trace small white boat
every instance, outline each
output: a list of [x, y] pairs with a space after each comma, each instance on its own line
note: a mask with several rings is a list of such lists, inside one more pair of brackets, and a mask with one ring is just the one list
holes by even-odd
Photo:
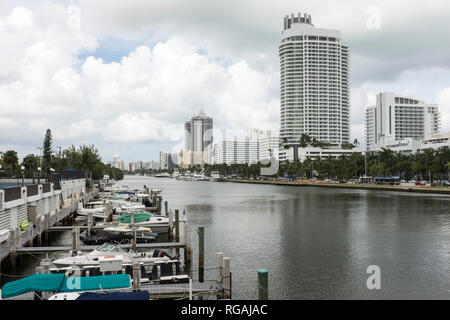
[[136, 253], [128, 252], [122, 249], [118, 246], [113, 244], [106, 243], [93, 251], [87, 254], [81, 254], [74, 256], [70, 256], [54, 260], [53, 264], [58, 267], [79, 266], [79, 267], [86, 266], [99, 266], [99, 257], [116, 257], [122, 260], [122, 264], [132, 264], [133, 260], [141, 262], [145, 264], [153, 264], [159, 262], [172, 260], [168, 256], [160, 257], [153, 257], [153, 253], [145, 252]]
[[203, 174], [194, 174], [193, 179], [195, 181], [207, 181], [210, 179], [207, 177]]
[[171, 176], [169, 173], [165, 172], [163, 173], [157, 174], [156, 173], [154, 177], [159, 178], [170, 178]]
[[219, 173], [218, 171], [212, 171], [210, 179], [210, 181], [214, 182], [218, 182], [223, 181], [223, 179]]

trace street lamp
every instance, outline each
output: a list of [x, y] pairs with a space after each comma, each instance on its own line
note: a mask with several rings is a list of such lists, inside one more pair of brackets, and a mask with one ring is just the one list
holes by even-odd
[[41, 169], [41, 167], [36, 168], [38, 169], [38, 184], [40, 184]]
[[21, 166], [22, 178], [22, 187], [24, 187], [24, 173], [25, 167], [23, 166]]

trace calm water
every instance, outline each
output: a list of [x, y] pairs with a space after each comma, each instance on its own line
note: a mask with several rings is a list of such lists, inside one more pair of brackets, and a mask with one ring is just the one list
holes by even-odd
[[[257, 295], [256, 281], [258, 268], [266, 268], [269, 272], [270, 298], [275, 299], [446, 299], [450, 299], [450, 197], [445, 196], [373, 191], [223, 183], [179, 181], [171, 179], [128, 176], [123, 183], [139, 187], [145, 185], [163, 190], [163, 200], [168, 200], [170, 208], [185, 210], [187, 220], [192, 226], [191, 238], [194, 246], [193, 269], [197, 269], [197, 235], [195, 230], [198, 225], [205, 225], [205, 268], [215, 268], [215, 252], [220, 251], [231, 258], [231, 267], [233, 275], [233, 299], [255, 299]], [[381, 269], [381, 290], [368, 290], [366, 286], [367, 275], [366, 270], [369, 265], [378, 265]], [[206, 271], [205, 280], [215, 279], [215, 271]], [[60, 241], [70, 243], [70, 235], [61, 237]], [[23, 266], [23, 273], [31, 270]]]

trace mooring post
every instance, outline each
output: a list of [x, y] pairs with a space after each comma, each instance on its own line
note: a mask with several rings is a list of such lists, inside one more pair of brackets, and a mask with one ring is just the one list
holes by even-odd
[[49, 216], [50, 215], [46, 214], [44, 216], [44, 227], [45, 225], [44, 234], [44, 242], [48, 244], [49, 240], [48, 234], [49, 220]]
[[157, 198], [157, 211], [160, 215], [161, 213], [162, 198], [159, 196], [155, 197]]
[[42, 273], [45, 274], [49, 274], [50, 272], [50, 261], [47, 257], [47, 259], [43, 259], [40, 264], [40, 265], [42, 269]]
[[30, 247], [34, 246], [33, 245], [34, 234], [34, 230], [33, 223], [31, 223], [29, 224], [28, 235], [28, 244], [26, 244]]
[[42, 230], [41, 221], [41, 217], [39, 216], [37, 220], [37, 236], [36, 243], [37, 241], [37, 246], [40, 247], [42, 246]]
[[133, 227], [135, 222], [135, 217], [134, 212], [131, 212], [130, 215], [130, 222]]
[[179, 236], [180, 232], [179, 227], [179, 210], [177, 209], [175, 209], [175, 241], [179, 241]]
[[16, 237], [15, 242], [16, 240], [16, 247], [19, 248], [21, 247], [20, 231], [20, 227], [17, 227], [16, 230], [16, 234], [15, 232]]
[[10, 232], [9, 236], [10, 250], [10, 263], [13, 268], [17, 267], [16, 266], [16, 230], [14, 229], [13, 228]]
[[136, 245], [137, 241], [136, 234], [136, 227], [133, 223], [132, 231], [133, 237], [132, 246], [132, 250], [135, 251], [136, 251], [137, 247]]
[[201, 284], [204, 280], [204, 226], [200, 226], [198, 227], [199, 243], [199, 259], [198, 263], [199, 267], [199, 282], [201, 282]]
[[165, 206], [165, 214], [167, 217], [168, 213], [168, 201], [167, 200], [164, 202]]
[[88, 213], [87, 222], [87, 232], [88, 236], [91, 236], [91, 230], [93, 223], [93, 213], [91, 212]]
[[[34, 300], [43, 300], [43, 292], [41, 291], [35, 291], [35, 296]], [[35, 269], [35, 273], [38, 274], [44, 274], [44, 271], [42, 266], [36, 266]]]
[[171, 208], [169, 211], [168, 221], [169, 219], [169, 239], [170, 241], [173, 237], [173, 212]]
[[72, 231], [72, 249], [74, 252], [78, 251], [79, 247], [78, 246], [79, 242], [78, 239], [79, 235], [78, 228], [73, 228]]
[[231, 274], [230, 263], [231, 259], [228, 257], [224, 257], [223, 260], [223, 287], [225, 294], [228, 298], [231, 298]]
[[268, 290], [268, 271], [265, 269], [259, 269], [258, 272], [258, 300], [267, 300], [269, 299]]
[[223, 252], [218, 252], [216, 253], [217, 265], [217, 281], [218, 283], [222, 283], [223, 281]]
[[190, 231], [190, 225], [187, 223], [185, 223], [184, 226], [184, 232], [185, 242], [186, 246], [184, 251], [185, 253], [185, 262], [190, 263], [191, 261], [191, 250]]
[[140, 289], [140, 284], [141, 280], [140, 278], [141, 274], [140, 269], [140, 263], [138, 262], [133, 262], [133, 290], [135, 291], [139, 291]]

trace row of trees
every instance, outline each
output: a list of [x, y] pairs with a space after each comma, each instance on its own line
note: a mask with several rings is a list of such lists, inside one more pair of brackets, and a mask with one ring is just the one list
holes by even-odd
[[[420, 180], [431, 180], [435, 179], [440, 180], [448, 179], [450, 175], [450, 148], [444, 148], [439, 150], [425, 150], [424, 152], [413, 155], [407, 155], [386, 149], [379, 152], [368, 153], [366, 158], [365, 154], [358, 153], [354, 153], [348, 156], [343, 155], [337, 158], [330, 157], [322, 159], [307, 158], [303, 162], [281, 163], [280, 164], [277, 176], [285, 176], [309, 179], [314, 177], [321, 179], [329, 178], [332, 179], [349, 179], [359, 177], [367, 174], [371, 176], [385, 176], [396, 175], [405, 180], [415, 179]], [[267, 166], [260, 163], [250, 165], [244, 164], [235, 164], [229, 165], [223, 164], [205, 165], [205, 172], [217, 171], [223, 175], [237, 175], [243, 177], [256, 177], [260, 176], [261, 168]]]
[[74, 170], [84, 171], [86, 176], [95, 180], [103, 178], [106, 174], [118, 180], [123, 179], [123, 174], [121, 170], [112, 167], [103, 163], [97, 149], [92, 145], [82, 145], [78, 147], [72, 146], [67, 149], [56, 152], [52, 151], [52, 138], [51, 131], [47, 130], [44, 140], [42, 149], [42, 155], [29, 154], [23, 158], [22, 162], [19, 163], [17, 152], [13, 150], [9, 150], [1, 154], [0, 161], [1, 168], [0, 175], [13, 178], [22, 178], [22, 172], [26, 178], [33, 178], [34, 174], [39, 172], [39, 167], [42, 177], [48, 178], [52, 172], [62, 173], [66, 169], [71, 168]]
[[[297, 145], [302, 148], [311, 147], [317, 147], [324, 148], [331, 147], [334, 145], [332, 144], [327, 142], [321, 141], [304, 133], [303, 133], [300, 138], [297, 142]], [[346, 149], [352, 149], [359, 146], [360, 145], [359, 141], [356, 139], [351, 143], [345, 143], [341, 144], [341, 148]], [[289, 149], [291, 146], [288, 142], [287, 138], [283, 138], [282, 143], [284, 149]]]

